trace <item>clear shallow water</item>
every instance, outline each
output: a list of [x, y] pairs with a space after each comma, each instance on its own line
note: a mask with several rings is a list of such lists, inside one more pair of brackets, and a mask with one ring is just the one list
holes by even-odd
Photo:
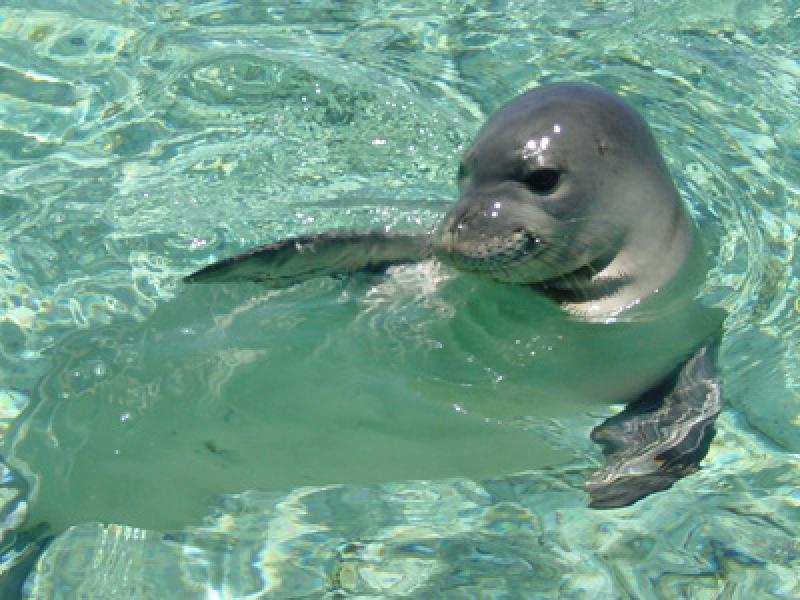
[[[66, 597], [80, 587], [92, 597], [142, 597], [167, 585], [193, 599], [211, 587], [234, 597], [264, 589], [273, 597], [342, 595], [437, 597], [715, 597], [797, 597], [800, 418], [797, 357], [798, 106], [798, 4], [717, 3], [706, 10], [689, 3], [587, 3], [554, 11], [552, 3], [332, 4], [142, 3], [6, 2], [0, 12], [0, 228], [0, 378], [6, 456], [38, 494], [30, 512], [56, 529], [93, 520], [176, 531], [165, 541], [158, 533], [80, 525], [50, 546], [30, 593], [33, 597]], [[715, 255], [707, 298], [729, 311], [721, 359], [727, 406], [705, 470], [670, 492], [612, 514], [587, 511], [580, 483], [600, 453], [587, 440], [589, 428], [612, 409], [600, 406], [566, 415], [532, 415], [515, 339], [472, 328], [445, 359], [431, 361], [437, 337], [451, 334], [457, 300], [432, 290], [437, 273], [407, 271], [381, 281], [319, 282], [277, 294], [250, 289], [192, 290], [179, 284], [180, 276], [209, 261], [265, 241], [330, 227], [420, 229], [436, 222], [453, 198], [457, 156], [488, 114], [514, 94], [541, 81], [582, 77], [623, 93], [646, 115]], [[269, 454], [268, 415], [278, 414], [287, 439], [296, 440], [290, 425], [318, 412], [319, 427], [301, 443], [321, 443], [320, 456], [328, 455], [342, 427], [379, 441], [382, 422], [409, 417], [408, 402], [436, 414], [431, 425], [485, 436], [491, 453], [465, 452], [461, 461], [413, 457], [413, 449], [431, 441], [418, 421], [410, 420], [400, 459], [372, 454], [378, 475], [354, 443], [351, 460], [306, 465], [301, 473], [253, 470], [253, 447]], [[107, 562], [102, 578], [82, 573], [81, 549]], [[297, 485], [331, 483], [336, 473], [355, 483], [344, 487], [297, 489]], [[464, 422], [476, 414], [494, 419], [488, 430]], [[389, 483], [417, 477], [434, 478], [430, 483]], [[490, 410], [478, 403], [486, 396], [499, 399]], [[258, 487], [272, 490], [211, 499]], [[5, 492], [10, 499], [21, 484], [15, 479]]]

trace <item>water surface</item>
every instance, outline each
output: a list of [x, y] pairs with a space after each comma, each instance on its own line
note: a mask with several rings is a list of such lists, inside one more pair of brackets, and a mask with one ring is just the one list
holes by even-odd
[[[800, 595], [798, 501], [800, 434], [797, 229], [800, 187], [798, 105], [800, 5], [795, 2], [721, 2], [705, 9], [689, 2], [330, 2], [64, 2], [6, 2], [0, 10], [0, 387], [5, 457], [15, 471], [4, 490], [8, 529], [15, 525], [21, 490], [30, 494], [30, 519], [46, 521], [55, 533], [75, 524], [49, 548], [29, 589], [30, 598], [146, 597], [151, 589], [174, 589], [173, 598], [238, 597], [264, 590], [272, 597], [481, 597], [792, 597]], [[705, 300], [728, 311], [721, 360], [726, 405], [704, 470], [672, 490], [618, 512], [587, 511], [581, 481], [601, 459], [587, 433], [612, 407], [548, 402], [542, 411], [531, 408], [537, 386], [526, 378], [535, 355], [548, 356], [559, 333], [545, 331], [518, 316], [526, 303], [510, 291], [480, 290], [506, 299], [509, 313], [493, 313], [467, 302], [471, 285], [424, 266], [393, 273], [388, 279], [322, 280], [277, 293], [252, 286], [188, 289], [179, 278], [201, 265], [263, 242], [331, 228], [417, 230], [433, 227], [455, 197], [456, 159], [489, 113], [516, 94], [539, 83], [565, 79], [589, 80], [621, 93], [647, 116], [682, 193], [700, 225], [714, 264], [704, 291]], [[95, 556], [98, 576], [83, 572], [83, 556]], [[297, 462], [297, 446], [319, 461]]]

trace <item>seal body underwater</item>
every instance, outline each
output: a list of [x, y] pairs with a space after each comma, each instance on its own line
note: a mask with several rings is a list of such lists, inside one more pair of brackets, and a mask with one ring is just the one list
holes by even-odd
[[626, 506], [696, 471], [714, 435], [713, 423], [720, 409], [720, 387], [714, 365], [723, 312], [704, 308], [694, 300], [706, 272], [701, 244], [644, 118], [619, 97], [597, 86], [577, 83], [543, 85], [513, 99], [488, 120], [462, 158], [458, 175], [460, 197], [436, 231], [409, 235], [374, 232], [328, 232], [275, 242], [208, 266], [186, 277], [187, 282], [255, 281], [281, 287], [313, 277], [380, 271], [392, 265], [435, 259], [462, 271], [477, 273], [549, 298], [574, 320], [605, 328], [681, 315], [679, 350], [639, 374], [631, 372], [628, 385], [607, 387], [622, 396], [603, 400], [623, 402], [627, 408], [594, 428], [591, 438], [602, 446], [606, 464], [588, 477], [586, 484], [594, 508]]

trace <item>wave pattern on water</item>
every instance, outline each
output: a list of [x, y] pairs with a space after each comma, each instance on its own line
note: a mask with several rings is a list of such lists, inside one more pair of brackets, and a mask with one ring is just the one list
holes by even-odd
[[[259, 243], [331, 227], [418, 230], [434, 226], [453, 197], [457, 157], [487, 115], [515, 94], [540, 82], [587, 78], [622, 93], [645, 114], [713, 253], [715, 266], [705, 289], [709, 301], [728, 310], [722, 360], [727, 410], [704, 471], [677, 489], [615, 514], [586, 512], [579, 487], [586, 465], [483, 482], [457, 481], [301, 490], [274, 496], [247, 493], [222, 500], [216, 520], [170, 537], [117, 526], [79, 525], [57, 540], [40, 564], [31, 597], [54, 599], [63, 588], [110, 598], [136, 577], [142, 585], [126, 589], [131, 597], [143, 597], [166, 582], [186, 589], [185, 597], [204, 597], [209, 588], [236, 596], [270, 589], [276, 598], [325, 594], [422, 597], [554, 593], [567, 597], [741, 596], [790, 597], [800, 596], [797, 495], [800, 442], [800, 262], [796, 250], [800, 224], [800, 4], [795, 0], [711, 2], [620, 0], [574, 3], [569, 10], [554, 10], [553, 0], [447, 0], [410, 3], [8, 0], [0, 8], [0, 416], [3, 434], [42, 401], [40, 380], [45, 379], [51, 403], [80, 383], [100, 386], [125, 366], [123, 359], [89, 362], [73, 377], [57, 369], [77, 330], [99, 331], [146, 320], [180, 294], [179, 277], [201, 265]], [[392, 302], [391, 282], [377, 285], [360, 304], [366, 327], [384, 329], [390, 345], [418, 335], [414, 315]], [[585, 422], [571, 430], [556, 423], [530, 423], [533, 432], [559, 432], [562, 447], [585, 448]], [[79, 571], [95, 550], [105, 559], [107, 579], [83, 579]], [[189, 355], [194, 331], [185, 331], [175, 350]], [[159, 396], [144, 382], [129, 398]], [[365, 291], [330, 287], [328, 299]], [[417, 303], [447, 315], [448, 305], [428, 307], [424, 288]], [[3, 513], [7, 529], [18, 523], [13, 507]], [[148, 340], [142, 337], [116, 348], [141, 348]], [[11, 506], [17, 488], [7, 487], [1, 498]]]

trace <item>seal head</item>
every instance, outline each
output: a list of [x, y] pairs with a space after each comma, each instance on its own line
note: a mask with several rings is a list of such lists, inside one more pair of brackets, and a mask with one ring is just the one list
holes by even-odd
[[484, 125], [471, 148], [464, 154], [459, 169], [460, 199], [441, 224], [438, 256], [460, 269], [481, 272], [505, 283], [535, 284], [571, 312], [584, 317], [611, 317], [639, 302], [671, 279], [684, 263], [693, 243], [692, 226], [650, 131], [640, 115], [616, 95], [592, 85], [570, 83], [540, 87], [511, 100]]

